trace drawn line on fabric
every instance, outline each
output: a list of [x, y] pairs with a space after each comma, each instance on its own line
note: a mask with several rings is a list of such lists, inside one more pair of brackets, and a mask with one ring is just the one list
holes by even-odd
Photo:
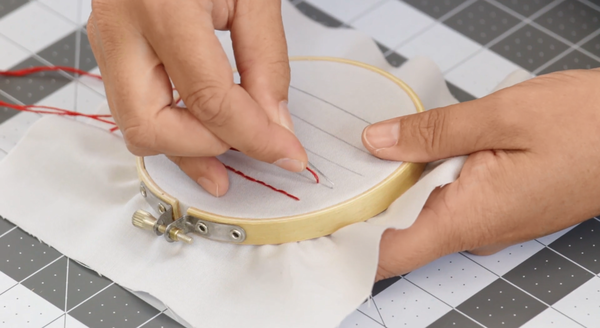
[[[295, 200], [299, 201], [300, 200], [297, 196], [292, 195], [285, 191], [277, 188], [263, 181], [254, 178], [249, 176], [242, 172], [230, 166], [223, 163], [226, 169], [232, 172], [249, 181], [257, 183], [269, 188], [270, 189], [285, 195]], [[317, 184], [319, 184], [319, 178], [317, 174], [311, 169], [307, 167], [306, 169], [312, 176], [316, 181]], [[237, 149], [232, 147], [230, 150], [242, 153]]]
[[324, 99], [310, 93], [306, 91], [300, 89], [291, 85], [290, 84], [290, 88], [298, 91], [309, 96], [319, 100], [329, 105], [342, 111], [347, 114], [352, 116], [370, 125], [372, 123], [367, 121], [364, 119], [348, 111], [343, 108], [336, 105]]
[[303, 119], [294, 114], [290, 114], [294, 117], [307, 124], [324, 133], [358, 150], [366, 154], [371, 155], [367, 151], [357, 147], [344, 140], [343, 140], [327, 131], [326, 131]]
[[[331, 102], [313, 94], [292, 85], [290, 85], [290, 88], [309, 96], [331, 106], [349, 115], [362, 121], [367, 124], [372, 124], [364, 119], [335, 104]], [[318, 154], [315, 152], [305, 147], [305, 150], [333, 164], [350, 172], [358, 175], [363, 177], [363, 175], [350, 169], [323, 156]], [[297, 115], [293, 115], [296, 117], [314, 127], [318, 129], [319, 128], [300, 118]], [[343, 142], [344, 141], [334, 136], [337, 139]], [[321, 131], [326, 132], [324, 131], [320, 129]]]
[[363, 175], [344, 166], [331, 160], [331, 159], [325, 157], [308, 148], [305, 147], [305, 150], [310, 153], [326, 161], [339, 167], [357, 175], [364, 177]]

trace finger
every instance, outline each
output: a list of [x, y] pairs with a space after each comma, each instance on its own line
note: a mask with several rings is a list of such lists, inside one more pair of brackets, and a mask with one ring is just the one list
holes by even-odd
[[241, 86], [234, 84], [232, 70], [217, 38], [214, 33], [211, 13], [220, 9], [206, 8], [203, 1], [187, 1], [174, 6], [169, 2], [147, 2], [148, 21], [144, 28], [145, 33], [159, 56], [163, 61], [169, 74], [189, 109], [208, 129], [229, 145], [258, 160], [276, 164], [290, 171], [303, 171], [307, 163], [307, 155], [297, 138], [288, 130], [270, 120], [265, 112], [258, 104]]
[[290, 79], [290, 72], [286, 41], [281, 14], [281, 2], [277, 0], [260, 0], [256, 1], [238, 1], [231, 28], [231, 36], [235, 52], [236, 64], [241, 77], [241, 85], [266, 112], [271, 120], [293, 131], [293, 124], [287, 104]]
[[523, 143], [523, 134], [527, 133], [519, 119], [519, 115], [513, 111], [511, 107], [502, 105], [504, 90], [492, 95], [481, 99], [441, 108], [433, 109], [425, 112], [393, 119], [374, 124], [364, 129], [362, 138], [364, 146], [373, 154], [384, 159], [417, 162], [428, 162], [450, 157], [470, 154], [480, 150], [503, 149], [509, 150], [524, 149], [527, 145]]
[[222, 153], [230, 147], [218, 138], [207, 129], [187, 110], [173, 107], [172, 88], [167, 74], [159, 59], [149, 45], [127, 21], [110, 15], [121, 11], [106, 7], [107, 3], [117, 5], [121, 2], [96, 2], [91, 20], [92, 47], [102, 74], [110, 109], [118, 126], [122, 131], [129, 149], [136, 155], [143, 156], [159, 153], [180, 156], [214, 156]]
[[453, 247], [449, 235], [453, 234], [452, 230], [446, 229], [447, 225], [444, 221], [449, 220], [449, 210], [440, 206], [448, 195], [448, 190], [452, 187], [452, 183], [441, 189], [434, 190], [414, 224], [409, 228], [401, 230], [389, 229], [385, 231], [380, 242], [379, 264], [376, 281], [407, 273], [416, 269], [438, 258], [458, 250]]
[[380, 246], [378, 280], [410, 272], [438, 258], [455, 252], [478, 248], [490, 241], [490, 234], [487, 225], [490, 216], [495, 218], [499, 217], [494, 204], [498, 201], [503, 202], [498, 195], [497, 180], [489, 179], [487, 160], [495, 158], [490, 152], [481, 152], [470, 156], [465, 163], [458, 178], [453, 182], [433, 191], [428, 198], [421, 212], [413, 225], [406, 229], [400, 230], [389, 229], [383, 234]]
[[168, 156], [169, 159], [179, 166], [181, 170], [208, 192], [214, 196], [217, 197], [224, 195], [227, 191], [229, 187], [229, 184], [227, 172], [223, 164], [216, 157], [184, 157]]
[[[96, 27], [94, 11], [93, 10], [88, 19], [88, 23], [86, 26], [87, 33], [91, 48], [101, 73], [106, 70], [106, 66], [103, 49], [101, 44], [100, 39], [99, 33]], [[112, 105], [108, 107], [111, 112], [111, 114], [115, 121], [118, 121], [118, 113], [112, 109]], [[107, 101], [110, 105], [112, 98], [110, 94], [106, 94]], [[106, 80], [106, 77], [102, 76], [103, 82]]]

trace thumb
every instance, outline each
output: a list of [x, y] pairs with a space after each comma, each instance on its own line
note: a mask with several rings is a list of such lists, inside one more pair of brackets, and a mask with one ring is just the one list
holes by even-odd
[[480, 150], [499, 149], [514, 149], [515, 128], [504, 111], [500, 111], [497, 100], [498, 96], [494, 95], [472, 101], [435, 109], [424, 112], [383, 121], [369, 126], [363, 131], [362, 140], [364, 145], [372, 154], [383, 159], [414, 162], [429, 162], [450, 157], [470, 154]]

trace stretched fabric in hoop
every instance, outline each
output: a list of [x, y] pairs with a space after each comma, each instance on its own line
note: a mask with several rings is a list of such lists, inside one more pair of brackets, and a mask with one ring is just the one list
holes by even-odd
[[223, 163], [299, 197], [298, 201], [287, 199], [267, 188], [234, 174], [230, 174], [230, 190], [224, 196], [216, 198], [204, 191], [163, 155], [138, 159], [138, 172], [148, 191], [162, 199], [162, 206], [171, 205], [176, 219], [185, 214], [203, 220], [209, 225], [213, 222], [226, 225], [243, 233], [244, 238], [233, 239], [222, 235], [216, 236], [206, 233], [197, 235], [242, 244], [278, 244], [305, 240], [328, 235], [347, 225], [369, 219], [381, 212], [419, 179], [425, 164], [394, 162], [377, 159], [364, 148], [361, 141], [362, 131], [371, 123], [424, 111], [423, 107], [417, 95], [403, 82], [389, 73], [362, 63], [337, 58], [317, 57], [301, 57], [291, 59], [292, 80], [290, 89], [289, 104], [296, 135], [306, 149], [310, 161], [334, 183], [334, 188], [315, 183], [313, 178], [307, 171], [302, 175], [285, 171], [275, 166], [252, 159], [237, 151], [231, 151], [218, 157]]

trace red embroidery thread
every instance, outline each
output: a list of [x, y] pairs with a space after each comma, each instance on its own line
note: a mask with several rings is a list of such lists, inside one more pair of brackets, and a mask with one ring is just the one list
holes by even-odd
[[3, 102], [5, 101], [0, 101], [0, 106], [9, 108], [20, 111], [26, 112], [30, 112], [42, 114], [50, 114], [62, 116], [74, 116], [87, 117], [108, 124], [115, 125], [114, 122], [103, 119], [104, 118], [111, 118], [111, 115], [99, 115], [85, 114], [72, 111], [49, 106], [27, 105], [19, 105]]
[[[110, 114], [102, 115], [97, 115], [85, 114], [49, 106], [31, 105], [20, 105], [12, 104], [0, 101], [0, 106], [5, 107], [24, 112], [32, 112], [42, 114], [49, 114], [65, 116], [77, 116], [86, 117], [115, 126], [110, 129], [110, 133], [116, 131], [118, 127], [115, 122], [106, 120], [103, 118], [112, 118]], [[11, 71], [0, 71], [0, 76], [21, 77], [41, 72], [52, 71], [63, 71], [91, 77], [102, 80], [100, 75], [90, 73], [76, 68], [63, 66], [41, 66]], [[299, 202], [299, 198], [283, 190], [274, 187], [260, 180], [255, 179], [232, 167], [224, 164], [227, 169], [248, 180], [262, 185], [269, 188], [274, 191], [281, 193]], [[306, 168], [315, 178], [319, 184], [319, 177], [312, 169]], [[180, 95], [175, 102], [177, 104], [181, 99]], [[238, 151], [237, 149], [231, 148], [233, 150]]]
[[315, 179], [317, 184], [319, 184], [320, 180], [318, 174], [310, 168], [308, 167], [306, 167], [306, 170], [310, 172], [313, 176]]
[[37, 66], [18, 70], [8, 71], [0, 71], [0, 76], [20, 77], [36, 73], [48, 71], [63, 71], [67, 72], [74, 73], [84, 76], [89, 76], [101, 80], [103, 78], [99, 75], [87, 72], [76, 68], [63, 66]]
[[297, 197], [283, 190], [279, 189], [276, 188], [260, 180], [258, 180], [249, 176], [248, 176], [242, 172], [235, 169], [230, 166], [224, 164], [225, 167], [229, 170], [248, 180], [262, 185], [269, 188], [274, 191], [281, 193], [297, 201], [301, 200]]

